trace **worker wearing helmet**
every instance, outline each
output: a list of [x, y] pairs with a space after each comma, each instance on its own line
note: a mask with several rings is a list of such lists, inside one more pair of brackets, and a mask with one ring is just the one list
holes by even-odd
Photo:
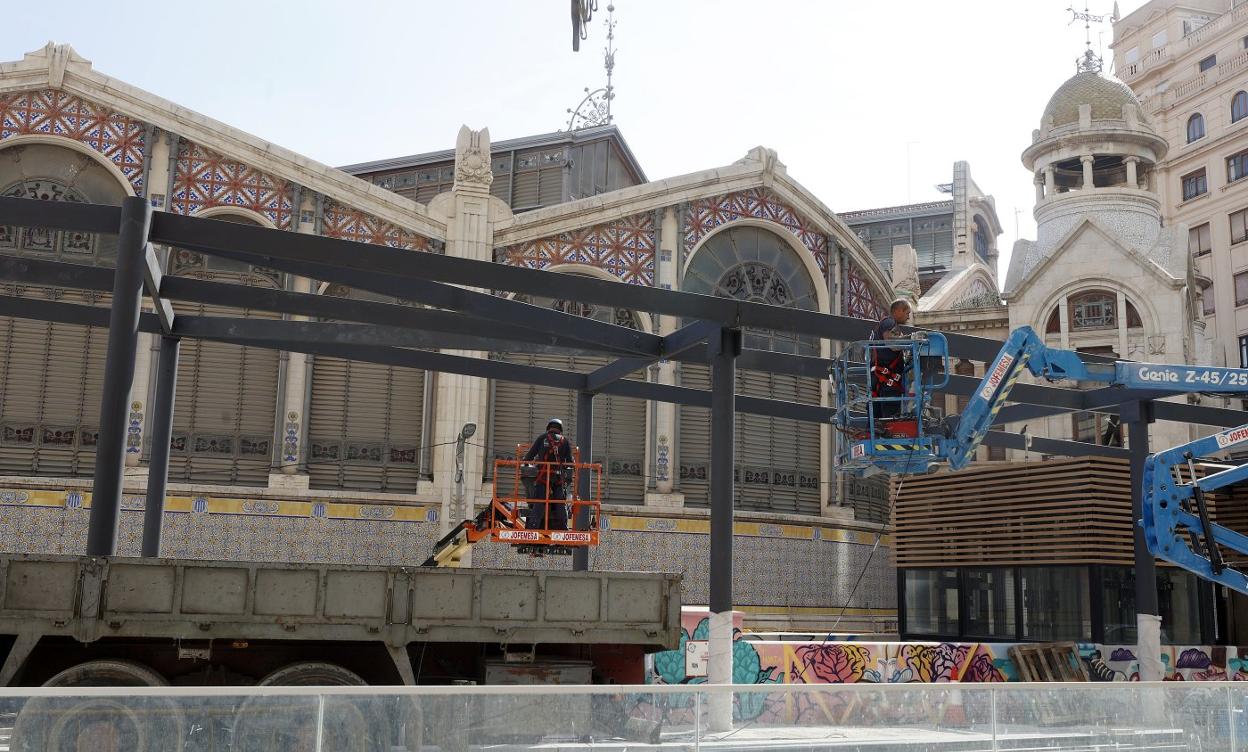
[[571, 444], [563, 434], [563, 422], [557, 418], [551, 418], [547, 424], [545, 432], [537, 437], [524, 459], [540, 462], [538, 473], [529, 496], [529, 502], [525, 525], [527, 529], [543, 529], [566, 530], [568, 521], [567, 503], [567, 480], [564, 470], [571, 469], [573, 462]]
[[[902, 351], [889, 348], [878, 347], [871, 349], [872, 385], [872, 397], [901, 397], [904, 393], [904, 375], [905, 365]], [[908, 323], [911, 313], [911, 306], [905, 299], [898, 299], [891, 304], [889, 314], [880, 321], [872, 332], [871, 340], [875, 342], [885, 341], [903, 336], [899, 327]], [[879, 402], [875, 408], [875, 418], [895, 418], [901, 411], [902, 403], [898, 401]]]

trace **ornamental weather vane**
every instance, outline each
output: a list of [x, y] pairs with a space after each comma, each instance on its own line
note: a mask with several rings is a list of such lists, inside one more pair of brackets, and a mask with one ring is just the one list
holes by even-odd
[[[604, 66], [606, 73], [606, 86], [591, 92], [587, 86], [584, 90], [586, 95], [576, 107], [566, 110], [570, 115], [566, 130], [571, 131], [609, 124], [613, 119], [611, 107], [615, 95], [612, 78], [615, 63], [614, 34], [615, 22], [613, 18], [614, 5], [610, 3], [607, 7], [608, 14], [605, 24], [607, 31], [607, 44], [604, 50]], [[580, 4], [588, 8], [588, 0]], [[596, 8], [596, 2], [592, 5]]]
[[1103, 23], [1108, 16], [1113, 21], [1117, 21], [1119, 14], [1116, 1], [1112, 14], [1103, 14], [1097, 15], [1091, 14], [1086, 3], [1082, 13], [1072, 6], [1065, 9], [1073, 15], [1067, 26], [1081, 20], [1085, 24], [1085, 40], [1086, 48], [1084, 54], [1076, 62], [1077, 72], [1101, 73], [1103, 66], [1103, 59], [1092, 50], [1090, 32], [1091, 23]]

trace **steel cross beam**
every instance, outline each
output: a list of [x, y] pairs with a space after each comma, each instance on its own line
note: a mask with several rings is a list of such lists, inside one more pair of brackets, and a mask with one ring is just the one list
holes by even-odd
[[660, 355], [646, 358], [622, 358], [587, 374], [586, 391], [593, 393], [599, 391], [605, 386], [664, 358], [674, 358], [694, 348], [719, 332], [720, 326], [711, 322], [697, 321], [663, 337]]
[[[414, 276], [402, 276], [389, 269], [384, 272], [375, 271], [382, 267], [362, 268], [353, 263], [346, 266], [304, 261], [295, 253], [285, 256], [276, 256], [263, 253], [220, 249], [194, 242], [175, 242], [162, 240], [178, 247], [270, 268], [322, 281], [344, 284], [356, 288], [450, 310], [492, 321], [500, 321], [541, 331], [558, 332], [580, 339], [597, 342], [611, 348], [647, 355], [658, 354], [661, 338], [656, 335], [628, 328]], [[356, 246], [355, 251], [345, 247], [334, 252], [346, 258], [353, 252], [369, 250], [397, 253], [404, 261], [444, 258], [436, 254], [405, 251], [351, 241], [342, 241], [310, 235], [299, 236], [316, 241], [343, 242]], [[556, 280], [548, 279], [542, 297], [568, 297], [553, 283], [569, 279], [562, 277]], [[226, 227], [247, 227], [232, 223], [167, 215], [176, 219], [211, 223]], [[295, 234], [250, 227], [284, 236]], [[585, 280], [576, 278], [577, 285]], [[487, 287], [477, 282], [476, 287]]]
[[[157, 304], [157, 313], [168, 330], [172, 331], [174, 313], [169, 300], [176, 300], [375, 324], [463, 335], [464, 341], [449, 341], [429, 346], [461, 349], [496, 349], [515, 352], [555, 352], [619, 354], [637, 352], [633, 350], [622, 351], [595, 341], [578, 339], [555, 333], [495, 322], [443, 310], [357, 300], [164, 275], [149, 255], [146, 286]], [[112, 290], [113, 269], [28, 258], [0, 256], [0, 278], [34, 284], [107, 292]], [[513, 341], [534, 343], [537, 347], [517, 347]]]
[[[175, 322], [181, 336], [212, 340], [247, 346], [290, 351], [426, 370], [439, 371], [583, 391], [586, 374], [554, 369], [392, 347], [311, 341], [269, 340], [246, 336], [233, 336], [217, 330], [214, 317], [182, 315]], [[0, 315], [89, 326], [108, 327], [109, 308], [0, 295]], [[711, 408], [711, 393], [705, 390], [630, 380], [618, 380], [602, 386], [601, 393], [706, 408]], [[833, 420], [835, 411], [831, 408], [782, 400], [735, 395], [734, 408], [740, 412], [807, 422], [825, 423]], [[1039, 452], [1054, 454], [1120, 456], [1120, 449], [1075, 442], [1033, 438], [1031, 448]], [[994, 431], [984, 440], [987, 445], [1023, 449], [1022, 435]], [[142, 313], [139, 324], [140, 331], [159, 334], [163, 331], [158, 316], [152, 313]], [[203, 329], [203, 334], [188, 333]]]
[[145, 253], [143, 273], [144, 283], [144, 288], [151, 300], [161, 324], [164, 335], [172, 332], [175, 316], [174, 311], [170, 302], [161, 295], [161, 286], [163, 275], [159, 259], [152, 245], [148, 243], [145, 247]]

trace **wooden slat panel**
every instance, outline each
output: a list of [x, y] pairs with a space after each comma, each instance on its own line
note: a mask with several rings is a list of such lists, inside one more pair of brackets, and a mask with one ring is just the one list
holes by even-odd
[[1088, 458], [986, 466], [958, 472], [908, 478], [901, 484], [893, 516], [896, 565], [900, 567], [1098, 563], [1131, 564], [1133, 559], [1133, 527], [1131, 513], [1129, 464], [1124, 460]]

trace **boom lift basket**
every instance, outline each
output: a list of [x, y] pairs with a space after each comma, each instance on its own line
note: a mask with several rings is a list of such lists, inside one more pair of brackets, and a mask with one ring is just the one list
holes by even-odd
[[[522, 459], [527, 446], [518, 444], [515, 459], [495, 459], [494, 493], [486, 515], [477, 517], [481, 524], [479, 531], [494, 541], [562, 547], [590, 546], [598, 544], [598, 523], [601, 511], [602, 469], [600, 464], [582, 462], [579, 449], [573, 449], [573, 463], [531, 461]], [[561, 485], [568, 493], [567, 498], [549, 497], [553, 483], [538, 484], [541, 476], [557, 476], [562, 479]], [[545, 504], [542, 523], [531, 527], [526, 525], [526, 512], [530, 504]], [[552, 512], [558, 504], [566, 505], [568, 528], [552, 527]], [[588, 474], [589, 496], [580, 498], [577, 480]], [[577, 527], [576, 519], [585, 510], [589, 511], [587, 524]], [[535, 488], [544, 491], [545, 498], [532, 498]]]
[[[834, 364], [833, 380], [836, 393], [837, 469], [865, 475], [882, 470], [905, 473], [926, 472], [937, 454], [943, 431], [940, 411], [931, 406], [932, 394], [948, 384], [948, 350], [946, 338], [937, 332], [915, 332], [908, 338], [883, 341], [861, 341], [847, 346]], [[881, 396], [874, 392], [874, 356], [881, 350], [901, 351], [905, 365], [900, 374], [902, 389], [901, 396]]]

